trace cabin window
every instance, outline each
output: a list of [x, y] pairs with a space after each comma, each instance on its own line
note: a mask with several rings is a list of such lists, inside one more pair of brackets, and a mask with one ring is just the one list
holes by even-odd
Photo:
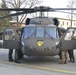
[[71, 40], [74, 39], [72, 40], [76, 39], [76, 30], [74, 29], [69, 29], [66, 34], [64, 38], [64, 40]]
[[5, 31], [5, 35], [4, 39], [7, 40], [15, 40], [16, 39], [14, 30], [12, 29], [6, 29]]
[[34, 37], [35, 37], [35, 28], [33, 27], [28, 27], [24, 29], [24, 34], [23, 32], [22, 38]]

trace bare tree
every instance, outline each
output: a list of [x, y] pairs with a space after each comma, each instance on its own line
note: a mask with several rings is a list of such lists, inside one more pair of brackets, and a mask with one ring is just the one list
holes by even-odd
[[[76, 0], [69, 0], [68, 3], [67, 7], [70, 8], [75, 8], [76, 6]], [[71, 25], [70, 26], [72, 27], [72, 21], [75, 17], [74, 18], [75, 14], [72, 13], [76, 12], [74, 10], [70, 10], [70, 13], [72, 14], [68, 14], [68, 19], [69, 17], [71, 24], [70, 22]]]
[[[7, 3], [9, 7], [14, 8], [25, 8], [26, 7], [31, 8], [35, 6], [40, 4], [42, 1], [40, 0], [6, 0]], [[18, 15], [17, 17], [16, 15], [17, 23], [21, 23], [19, 24], [23, 23], [23, 22], [25, 19], [27, 15], [28, 14], [23, 14], [20, 16], [20, 20]], [[17, 14], [19, 11], [16, 11]]]

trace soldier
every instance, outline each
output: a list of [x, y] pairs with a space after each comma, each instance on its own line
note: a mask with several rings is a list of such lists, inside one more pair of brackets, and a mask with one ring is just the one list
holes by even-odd
[[13, 49], [9, 49], [8, 57], [10, 62], [14, 61], [12, 57], [13, 51]]
[[[8, 56], [10, 62], [14, 61], [12, 56], [13, 54], [13, 49], [9, 49]], [[16, 31], [17, 26], [18, 25], [14, 24], [12, 25], [13, 29], [15, 29]], [[16, 64], [17, 63], [20, 63], [18, 59], [19, 58], [15, 59]], [[15, 51], [18, 55], [18, 49], [17, 49]], [[13, 36], [16, 34], [12, 33], [12, 37]]]
[[[22, 59], [23, 57], [23, 55], [21, 51], [21, 42], [20, 44], [20, 48], [18, 50], [18, 59]], [[21, 36], [22, 36], [21, 30], [18, 30], [17, 32], [19, 36], [20, 41], [21, 40]]]
[[[68, 50], [61, 50], [61, 60], [60, 64], [67, 64], [68, 58]], [[61, 37], [64, 35], [65, 31], [64, 27], [63, 29], [62, 27], [60, 30]]]
[[[13, 54], [13, 49], [9, 49], [8, 56], [10, 62], [14, 61], [12, 56]], [[12, 36], [10, 37], [14, 36], [14, 34], [12, 31], [10, 36]], [[12, 25], [13, 28], [15, 28], [15, 25]], [[9, 39], [9, 38], [8, 37], [8, 39]]]
[[[75, 61], [74, 54], [74, 50], [68, 50], [69, 58], [70, 60], [68, 61], [74, 63]], [[76, 40], [75, 35], [74, 37], [75, 31], [72, 31], [72, 35], [71, 40]]]

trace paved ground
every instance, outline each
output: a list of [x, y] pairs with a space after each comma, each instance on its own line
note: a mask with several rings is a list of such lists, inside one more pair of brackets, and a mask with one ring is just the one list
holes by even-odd
[[[4, 50], [6, 49], [0, 49], [0, 75], [76, 75], [76, 63], [69, 63], [68, 61], [68, 64], [62, 64], [64, 65], [58, 64], [60, 61], [60, 60], [58, 56], [50, 57], [29, 57], [25, 56], [24, 60], [22, 60], [20, 64], [19, 64], [12, 62], [8, 62], [8, 49]], [[75, 57], [76, 55], [76, 50], [75, 52]]]

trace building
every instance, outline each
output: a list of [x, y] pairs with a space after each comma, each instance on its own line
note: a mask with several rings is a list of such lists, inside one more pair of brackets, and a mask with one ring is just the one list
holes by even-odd
[[[17, 26], [17, 22], [15, 21], [10, 21], [11, 25], [15, 25], [16, 24]], [[18, 23], [18, 26], [25, 26], [25, 23], [20, 23], [22, 24]]]
[[76, 20], [72, 20], [72, 26], [71, 24], [71, 20], [70, 19], [58, 18], [59, 22], [59, 27], [64, 27], [66, 29], [69, 27], [76, 27]]

